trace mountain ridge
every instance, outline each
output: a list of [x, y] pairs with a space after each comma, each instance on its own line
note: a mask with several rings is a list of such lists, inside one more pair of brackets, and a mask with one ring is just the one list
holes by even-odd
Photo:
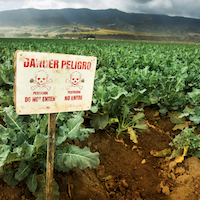
[[87, 27], [98, 28], [103, 28], [107, 29], [129, 31], [133, 32], [154, 33], [164, 34], [179, 35], [186, 35], [189, 33], [200, 33], [200, 19], [182, 17], [178, 16], [159, 15], [151, 14], [129, 13], [124, 12], [116, 9], [96, 10], [92, 10], [87, 8], [76, 9], [72, 8], [56, 9], [41, 10], [32, 8], [28, 8], [26, 9], [22, 9], [6, 11], [0, 11], [0, 27], [11, 26], [11, 27], [32, 26], [49, 26], [78, 25]]

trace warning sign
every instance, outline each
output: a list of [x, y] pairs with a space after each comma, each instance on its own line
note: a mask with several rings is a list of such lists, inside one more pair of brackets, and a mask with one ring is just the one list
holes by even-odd
[[91, 106], [95, 73], [96, 69], [97, 58], [90, 56], [81, 56], [66, 54], [45, 53], [35, 52], [27, 52], [18, 50], [15, 54], [15, 73], [14, 100], [17, 114], [21, 115], [28, 114], [51, 113], [89, 110]]

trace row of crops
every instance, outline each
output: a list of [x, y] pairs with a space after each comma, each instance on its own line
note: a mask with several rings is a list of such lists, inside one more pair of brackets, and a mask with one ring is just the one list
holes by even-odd
[[[14, 68], [14, 54], [16, 50], [59, 53], [92, 56], [98, 57], [91, 111], [84, 112], [64, 113], [57, 113], [56, 124], [56, 136], [55, 169], [66, 172], [75, 167], [82, 169], [87, 167], [94, 168], [99, 164], [99, 152], [91, 153], [89, 148], [80, 149], [79, 147], [66, 143], [66, 139], [83, 141], [88, 138], [90, 134], [95, 132], [95, 129], [103, 129], [107, 126], [113, 126], [116, 132], [116, 137], [123, 133], [130, 133], [130, 138], [133, 142], [137, 142], [137, 138], [136, 131], [145, 131], [148, 127], [143, 120], [145, 116], [144, 111], [145, 106], [150, 106], [159, 112], [160, 116], [165, 116], [171, 114], [171, 120], [177, 124], [177, 129], [183, 127], [182, 135], [175, 137], [171, 144], [178, 149], [180, 154], [187, 147], [187, 154], [199, 156], [200, 144], [199, 137], [192, 132], [200, 129], [200, 46], [188, 44], [173, 44], [132, 42], [114, 41], [98, 41], [64, 40], [22, 39], [0, 39], [0, 114], [2, 121], [0, 128], [0, 175], [9, 185], [15, 185], [24, 179], [30, 191], [37, 197], [45, 194], [41, 187], [45, 182], [45, 177], [47, 138], [47, 129], [48, 119], [47, 115], [40, 115], [18, 116], [15, 111], [13, 100]], [[84, 118], [87, 116], [90, 120], [91, 127], [84, 127]], [[58, 198], [58, 192], [54, 192], [54, 199]], [[55, 182], [55, 190], [58, 191], [56, 186]], [[186, 127], [190, 123], [190, 128]]]

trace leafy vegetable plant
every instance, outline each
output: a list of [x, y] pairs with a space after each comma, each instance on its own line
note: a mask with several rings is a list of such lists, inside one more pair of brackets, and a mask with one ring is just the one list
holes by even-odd
[[194, 132], [194, 128], [195, 127], [191, 128], [186, 127], [186, 128], [182, 130], [180, 134], [176, 135], [175, 137], [170, 144], [170, 145], [175, 147], [177, 149], [173, 150], [172, 155], [168, 158], [171, 159], [175, 157], [175, 159], [177, 162], [181, 162], [184, 160], [184, 156], [193, 156], [200, 157], [200, 137], [192, 132]]
[[197, 128], [199, 131], [200, 129], [200, 107], [198, 106], [193, 107], [195, 108], [189, 108], [187, 105], [179, 116], [179, 118], [188, 117], [190, 121], [194, 122], [193, 123], [198, 125]]
[[[24, 179], [29, 189], [39, 199], [39, 197], [46, 192], [37, 186], [43, 184], [44, 184], [45, 175], [47, 143], [47, 129], [48, 119], [47, 115], [40, 115], [20, 116], [15, 113], [15, 109], [11, 106], [3, 108], [5, 126], [0, 125], [1, 140], [0, 141], [0, 175], [7, 184], [12, 185], [16, 185]], [[80, 169], [84, 169], [88, 167], [93, 168], [99, 164], [99, 152], [91, 153], [88, 147], [82, 148], [65, 143], [65, 139], [78, 140], [82, 141], [89, 137], [89, 134], [94, 132], [94, 129], [84, 128], [82, 124], [84, 120], [80, 113], [69, 114], [67, 113], [61, 113], [57, 115], [57, 123], [59, 126], [56, 135], [56, 142], [55, 165], [55, 169], [65, 172], [69, 171], [74, 167], [79, 167]], [[53, 192], [58, 194], [58, 190]]]
[[125, 104], [122, 110], [122, 113], [119, 118], [118, 121], [117, 138], [122, 132], [126, 131], [130, 134], [130, 138], [133, 142], [137, 143], [137, 138], [135, 129], [136, 130], [141, 131], [146, 131], [148, 128], [149, 127], [145, 124], [140, 122], [144, 117], [145, 116], [142, 112], [135, 114], [132, 112], [130, 112], [130, 110], [128, 106], [126, 105]]
[[[177, 123], [176, 129], [182, 129], [190, 124], [185, 123], [186, 117], [200, 128], [199, 110], [200, 100], [199, 96], [200, 92], [200, 58], [199, 60], [200, 49], [200, 45], [152, 43], [111, 41], [54, 40], [49, 41], [41, 39], [17, 39], [5, 38], [0, 40], [0, 115], [3, 119], [5, 124], [0, 126], [1, 137], [0, 140], [0, 175], [8, 184], [15, 185], [22, 180], [25, 180], [30, 190], [39, 198], [45, 182], [43, 171], [45, 170], [46, 165], [47, 115], [17, 116], [13, 107], [14, 59], [14, 54], [17, 49], [31, 51], [48, 52], [70, 54], [94, 56], [98, 58], [95, 80], [92, 109], [88, 112], [91, 117], [91, 125], [96, 129], [103, 129], [110, 124], [116, 123], [117, 136], [124, 132], [129, 132], [131, 140], [137, 142], [136, 130], [142, 131], [148, 127], [141, 122], [145, 114], [141, 112], [134, 112], [135, 106], [137, 102], [141, 103], [143, 107], [152, 105], [158, 109], [161, 115], [165, 115], [171, 111], [180, 111], [175, 115], [171, 115], [170, 119]], [[83, 125], [83, 116], [79, 113], [70, 114], [68, 113], [59, 113], [57, 116], [55, 163], [55, 168], [60, 171], [67, 171], [76, 166], [82, 169], [86, 167], [93, 167], [97, 166], [99, 162], [98, 153], [91, 153], [87, 147], [81, 149], [66, 143], [66, 139], [84, 141], [95, 129], [86, 129]], [[199, 150], [198, 143], [198, 137], [193, 135], [190, 129], [185, 129], [181, 137], [176, 138], [172, 144], [176, 145], [184, 140], [184, 145], [179, 149], [181, 156], [193, 154], [196, 155]], [[185, 105], [194, 105], [194, 109], [188, 109]], [[190, 145], [194, 143], [195, 146]]]

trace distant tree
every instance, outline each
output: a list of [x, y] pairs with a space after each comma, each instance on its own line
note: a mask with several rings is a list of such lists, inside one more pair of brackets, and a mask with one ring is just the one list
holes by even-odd
[[87, 39], [90, 38], [94, 38], [95, 39], [96, 38], [94, 34], [88, 34], [83, 38]]
[[64, 37], [64, 34], [58, 34], [54, 37], [57, 38], [59, 39]]
[[29, 37], [33, 35], [30, 33], [21, 33], [16, 35], [19, 37]]
[[43, 37], [46, 37], [44, 38], [48, 37], [48, 34], [43, 34]]

